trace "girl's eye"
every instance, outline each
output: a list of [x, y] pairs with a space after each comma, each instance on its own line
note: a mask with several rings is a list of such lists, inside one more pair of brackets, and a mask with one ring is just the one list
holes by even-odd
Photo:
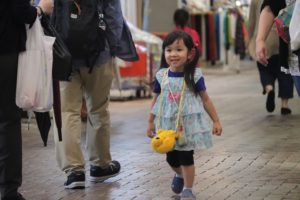
[[166, 49], [166, 52], [171, 52], [171, 49]]

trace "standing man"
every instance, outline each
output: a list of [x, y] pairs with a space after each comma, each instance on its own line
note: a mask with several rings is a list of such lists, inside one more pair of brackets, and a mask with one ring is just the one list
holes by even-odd
[[[117, 56], [122, 59], [129, 61], [137, 60], [138, 58], [130, 33], [122, 15], [120, 0], [102, 0], [70, 1], [56, 0], [53, 15], [54, 23], [55, 27], [65, 40], [71, 52], [73, 59], [73, 66], [74, 72], [70, 82], [61, 82], [62, 131], [62, 142], [59, 142], [55, 134], [56, 155], [58, 164], [61, 170], [65, 172], [67, 176], [67, 180], [64, 185], [67, 189], [81, 188], [85, 188], [85, 160], [80, 146], [81, 140], [81, 121], [80, 114], [83, 96], [85, 99], [88, 113], [86, 133], [86, 147], [90, 169], [90, 181], [97, 182], [101, 182], [109, 178], [117, 175], [120, 171], [120, 164], [117, 160], [112, 160], [110, 152], [110, 118], [108, 107], [110, 98], [109, 96], [113, 75], [113, 56]], [[96, 55], [96, 59], [93, 58], [95, 54], [89, 54], [82, 57], [79, 53], [87, 53], [83, 50], [79, 51], [74, 50], [74, 46], [78, 44], [81, 39], [91, 31], [75, 36], [70, 30], [76, 30], [81, 27], [74, 27], [77, 19], [83, 19], [84, 15], [88, 15], [95, 12], [95, 16], [103, 19], [97, 19], [99, 26], [105, 26], [105, 35], [102, 34], [103, 44], [102, 48]], [[90, 50], [92, 44], [81, 47]]]
[[16, 105], [15, 101], [18, 58], [18, 52], [25, 51], [26, 35], [25, 23], [31, 25], [35, 22], [37, 15], [40, 15], [42, 10], [47, 14], [52, 13], [53, 4], [53, 0], [42, 0], [37, 8], [30, 5], [29, 0], [1, 0], [0, 3], [0, 88], [1, 92], [0, 105], [0, 196], [1, 200], [24, 200], [24, 199], [17, 189], [21, 186], [22, 180], [22, 151], [21, 128], [21, 115], [20, 110]]

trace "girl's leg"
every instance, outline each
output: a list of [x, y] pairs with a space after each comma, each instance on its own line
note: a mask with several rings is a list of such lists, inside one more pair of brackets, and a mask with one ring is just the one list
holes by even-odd
[[166, 155], [166, 160], [169, 165], [173, 171], [177, 174], [182, 174], [182, 173], [179, 160], [178, 157], [179, 157], [178, 155], [178, 151], [174, 150], [175, 151], [168, 152]]
[[182, 171], [181, 167], [172, 167], [171, 165], [172, 170], [178, 175], [182, 175]]
[[183, 173], [184, 183], [184, 187], [187, 188], [192, 188], [193, 186], [195, 174], [195, 167], [194, 165], [191, 165], [187, 166], [181, 166], [181, 168]]
[[192, 151], [180, 151], [179, 156], [180, 164], [184, 181], [184, 187], [186, 188], [190, 188], [190, 190], [193, 186], [195, 173], [194, 158], [193, 156], [194, 152]]
[[177, 194], [181, 193], [182, 190], [184, 185], [184, 181], [182, 175], [182, 171], [180, 165], [179, 156], [179, 152], [175, 150], [174, 151], [167, 153], [167, 159], [166, 159], [172, 170], [176, 173], [171, 183], [171, 188], [173, 192]]
[[193, 192], [192, 188], [193, 188], [195, 173], [195, 168], [194, 164], [190, 165], [182, 165], [182, 169], [184, 180], [184, 187], [181, 194], [181, 199], [184, 200], [196, 200], [196, 197]]

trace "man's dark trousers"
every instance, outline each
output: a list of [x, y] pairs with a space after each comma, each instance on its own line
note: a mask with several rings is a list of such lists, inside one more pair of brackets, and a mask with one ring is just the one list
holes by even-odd
[[17, 194], [17, 190], [20, 186], [22, 181], [22, 152], [21, 129], [21, 124], [20, 109], [16, 105], [15, 101], [16, 91], [16, 82], [17, 72], [18, 58], [18, 54], [9, 54], [5, 55], [0, 55], [0, 194], [1, 198], [12, 198]]

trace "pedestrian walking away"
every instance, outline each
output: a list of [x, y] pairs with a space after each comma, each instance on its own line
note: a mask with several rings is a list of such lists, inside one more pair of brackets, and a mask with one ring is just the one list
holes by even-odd
[[[269, 112], [273, 112], [275, 109], [275, 84], [276, 78], [278, 81], [278, 97], [281, 98], [281, 114], [286, 115], [291, 114], [291, 110], [288, 105], [289, 99], [293, 97], [293, 81], [291, 75], [281, 72], [280, 67], [281, 69], [279, 54], [279, 43], [278, 36], [276, 32], [276, 28], [274, 23], [266, 40], [268, 64], [265, 66], [258, 62], [257, 63], [261, 84], [263, 88], [263, 94], [267, 94], [266, 103], [266, 110]], [[257, 35], [260, 14], [261, 8], [263, 1], [257, 0], [252, 0], [250, 6], [250, 13], [248, 29], [249, 31], [250, 40], [248, 48], [250, 54], [253, 59], [256, 59], [256, 54], [255, 49], [256, 47], [255, 42]]]
[[[286, 8], [296, 1], [282, 0], [275, 1], [273, 0], [264, 0], [261, 8], [261, 12], [259, 20], [258, 31], [256, 42], [256, 53], [258, 62], [264, 65], [268, 65], [267, 56], [266, 39], [270, 31], [275, 18], [279, 13], [280, 10]], [[280, 68], [282, 73], [290, 74], [293, 80], [295, 86], [299, 96], [300, 94], [300, 75], [298, 59], [296, 55], [291, 52], [290, 43], [285, 42], [280, 36], [279, 50], [280, 64]]]
[[11, 0], [9, 1], [0, 1], [0, 11], [1, 15], [0, 20], [0, 85], [1, 92], [0, 103], [0, 196], [1, 200], [22, 200], [26, 199], [18, 192], [18, 188], [22, 185], [22, 150], [21, 127], [21, 114], [20, 110], [16, 105], [16, 86], [18, 62], [18, 53], [25, 51], [26, 35], [26, 24], [31, 26], [35, 21], [42, 11], [47, 14], [51, 14], [53, 7], [53, 0], [42, 0], [37, 7], [31, 6], [29, 0]]
[[[192, 189], [194, 181], [195, 173], [194, 159], [193, 155], [195, 150], [202, 149], [206, 149], [212, 146], [211, 132], [215, 135], [220, 136], [222, 132], [221, 124], [214, 106], [207, 92], [203, 75], [200, 68], [196, 68], [199, 57], [199, 52], [190, 35], [182, 31], [174, 31], [167, 36], [163, 43], [163, 50], [160, 70], [156, 73], [153, 92], [155, 94], [151, 105], [152, 109], [149, 115], [147, 132], [147, 136], [151, 138], [155, 137], [155, 132], [159, 129], [173, 130], [182, 132], [181, 137], [178, 139], [174, 149], [166, 154], [166, 160], [175, 173], [174, 177], [171, 183], [171, 188], [174, 193], [181, 194], [181, 199], [197, 199]], [[211, 131], [210, 123], [207, 117], [206, 111], [213, 122]]]

